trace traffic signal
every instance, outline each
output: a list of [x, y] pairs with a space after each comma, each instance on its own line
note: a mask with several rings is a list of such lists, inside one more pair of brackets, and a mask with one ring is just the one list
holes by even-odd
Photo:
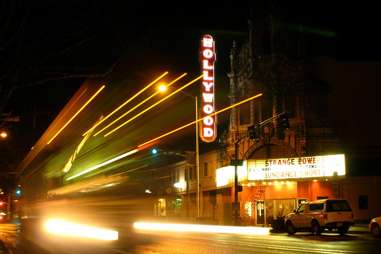
[[279, 119], [279, 127], [284, 128], [282, 129], [286, 129], [290, 127], [289, 122], [289, 118], [287, 113], [285, 113], [281, 115]]
[[254, 139], [256, 138], [255, 127], [256, 126], [252, 125], [248, 127], [248, 134], [250, 138], [250, 139]]
[[277, 123], [277, 128], [278, 130], [277, 135], [279, 139], [284, 139], [285, 137], [285, 130], [289, 128], [290, 127], [289, 122], [289, 117], [287, 113], [284, 113], [280, 115]]
[[156, 155], [158, 153], [158, 149], [154, 148], [153, 149], [152, 147], [151, 152], [152, 155]]
[[19, 186], [18, 186], [15, 191], [15, 196], [17, 197], [21, 197], [22, 193], [21, 187]]
[[248, 127], [248, 134], [250, 139], [258, 139], [260, 136], [260, 132], [259, 134], [260, 128], [259, 124], [255, 124], [257, 125], [252, 125]]

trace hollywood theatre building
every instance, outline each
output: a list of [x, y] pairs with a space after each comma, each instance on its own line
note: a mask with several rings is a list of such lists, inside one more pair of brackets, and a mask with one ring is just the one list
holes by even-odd
[[230, 111], [229, 127], [225, 135], [220, 134], [223, 138], [225, 147], [221, 149], [216, 174], [216, 201], [225, 224], [231, 221], [232, 214], [228, 212], [234, 199], [234, 168], [230, 162], [237, 159], [243, 161], [242, 166], [238, 166], [238, 179], [243, 190], [239, 192], [238, 199], [242, 223], [252, 225], [271, 224], [272, 220], [284, 216], [293, 210], [304, 200], [311, 200], [327, 198], [342, 197], [337, 183], [346, 176], [346, 159], [340, 143], [330, 122], [329, 107], [330, 94], [329, 84], [316, 80], [307, 70], [312, 68], [304, 61], [300, 61], [303, 57], [303, 51], [293, 52], [282, 48], [288, 35], [273, 33], [280, 37], [271, 44], [270, 33], [265, 32], [272, 27], [261, 26], [254, 21], [249, 23], [248, 41], [241, 43], [233, 43], [230, 54], [230, 70], [228, 74], [230, 89], [229, 95], [230, 105], [261, 92], [264, 95]]
[[[291, 37], [296, 34], [278, 33], [277, 28], [259, 18], [249, 23], [248, 37], [246, 42], [234, 42], [230, 53], [229, 92], [230, 105], [261, 93], [260, 97], [234, 108], [229, 111], [229, 125], [218, 133], [218, 142], [214, 142], [214, 146], [201, 154], [199, 160], [200, 184], [198, 184], [195, 163], [188, 163], [185, 168], [177, 168], [172, 184], [176, 188], [174, 192], [183, 205], [179, 209], [179, 216], [208, 219], [214, 223], [229, 225], [235, 223], [237, 207], [241, 224], [246, 225], [267, 225], [293, 211], [302, 201], [330, 198], [343, 198], [349, 201], [354, 213], [354, 219], [363, 220], [379, 216], [381, 209], [380, 196], [377, 191], [381, 182], [381, 178], [367, 177], [353, 177], [349, 154], [347, 157], [331, 123], [329, 101], [337, 99], [330, 93], [330, 85], [317, 79], [311, 74], [314, 66], [303, 60], [309, 57], [303, 53], [303, 41]], [[219, 87], [214, 85], [213, 65], [215, 60], [214, 43], [209, 35], [203, 39], [202, 57], [203, 72], [207, 71], [202, 84], [202, 117], [212, 113], [214, 109], [214, 89]], [[216, 118], [208, 118], [200, 127], [201, 139], [205, 142], [212, 142], [216, 139]], [[235, 190], [234, 186], [235, 170], [233, 160], [237, 164], [238, 180], [240, 186], [238, 194], [238, 206], [235, 202]]]

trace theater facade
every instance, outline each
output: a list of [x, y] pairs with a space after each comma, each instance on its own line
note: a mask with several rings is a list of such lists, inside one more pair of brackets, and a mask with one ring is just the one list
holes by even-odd
[[[344, 154], [329, 155], [266, 159], [244, 160], [242, 166], [238, 166], [238, 174], [239, 184], [243, 186], [239, 196], [241, 223], [251, 225], [271, 224], [272, 220], [283, 217], [294, 210], [302, 201], [330, 198], [334, 198], [339, 195], [337, 185], [339, 180], [345, 176], [346, 172]], [[234, 166], [226, 166], [216, 169], [216, 185], [219, 190], [227, 189], [231, 190], [234, 182]]]

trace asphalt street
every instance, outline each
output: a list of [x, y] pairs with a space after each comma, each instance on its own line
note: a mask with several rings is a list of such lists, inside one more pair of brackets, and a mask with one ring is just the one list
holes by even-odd
[[[79, 240], [70, 238], [32, 235], [27, 235], [20, 233], [14, 225], [9, 225], [1, 224], [1, 235], [3, 240], [8, 248], [8, 253], [21, 254], [48, 254], [89, 253], [100, 254], [106, 253], [110, 254], [137, 253], [157, 254], [164, 253], [174, 254], [201, 253], [209, 254], [220, 253], [224, 254], [237, 253], [322, 253], [326, 254], [365, 253], [380, 253], [381, 245], [381, 239], [375, 239], [365, 231], [361, 232], [356, 231], [345, 236], [341, 236], [335, 233], [326, 232], [319, 236], [315, 236], [309, 233], [298, 233], [293, 236], [289, 236], [285, 233], [273, 233], [261, 236], [206, 233], [145, 233], [121, 232], [119, 240], [111, 243], [105, 243]], [[4, 249], [2, 253], [7, 253]]]

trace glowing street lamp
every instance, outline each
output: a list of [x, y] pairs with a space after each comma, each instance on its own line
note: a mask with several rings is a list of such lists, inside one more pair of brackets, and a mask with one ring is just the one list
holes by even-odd
[[8, 133], [5, 131], [1, 131], [0, 134], [0, 138], [5, 139], [8, 137]]
[[160, 83], [157, 88], [159, 92], [164, 93], [162, 92], [166, 92], [168, 88], [167, 84], [163, 83]]

